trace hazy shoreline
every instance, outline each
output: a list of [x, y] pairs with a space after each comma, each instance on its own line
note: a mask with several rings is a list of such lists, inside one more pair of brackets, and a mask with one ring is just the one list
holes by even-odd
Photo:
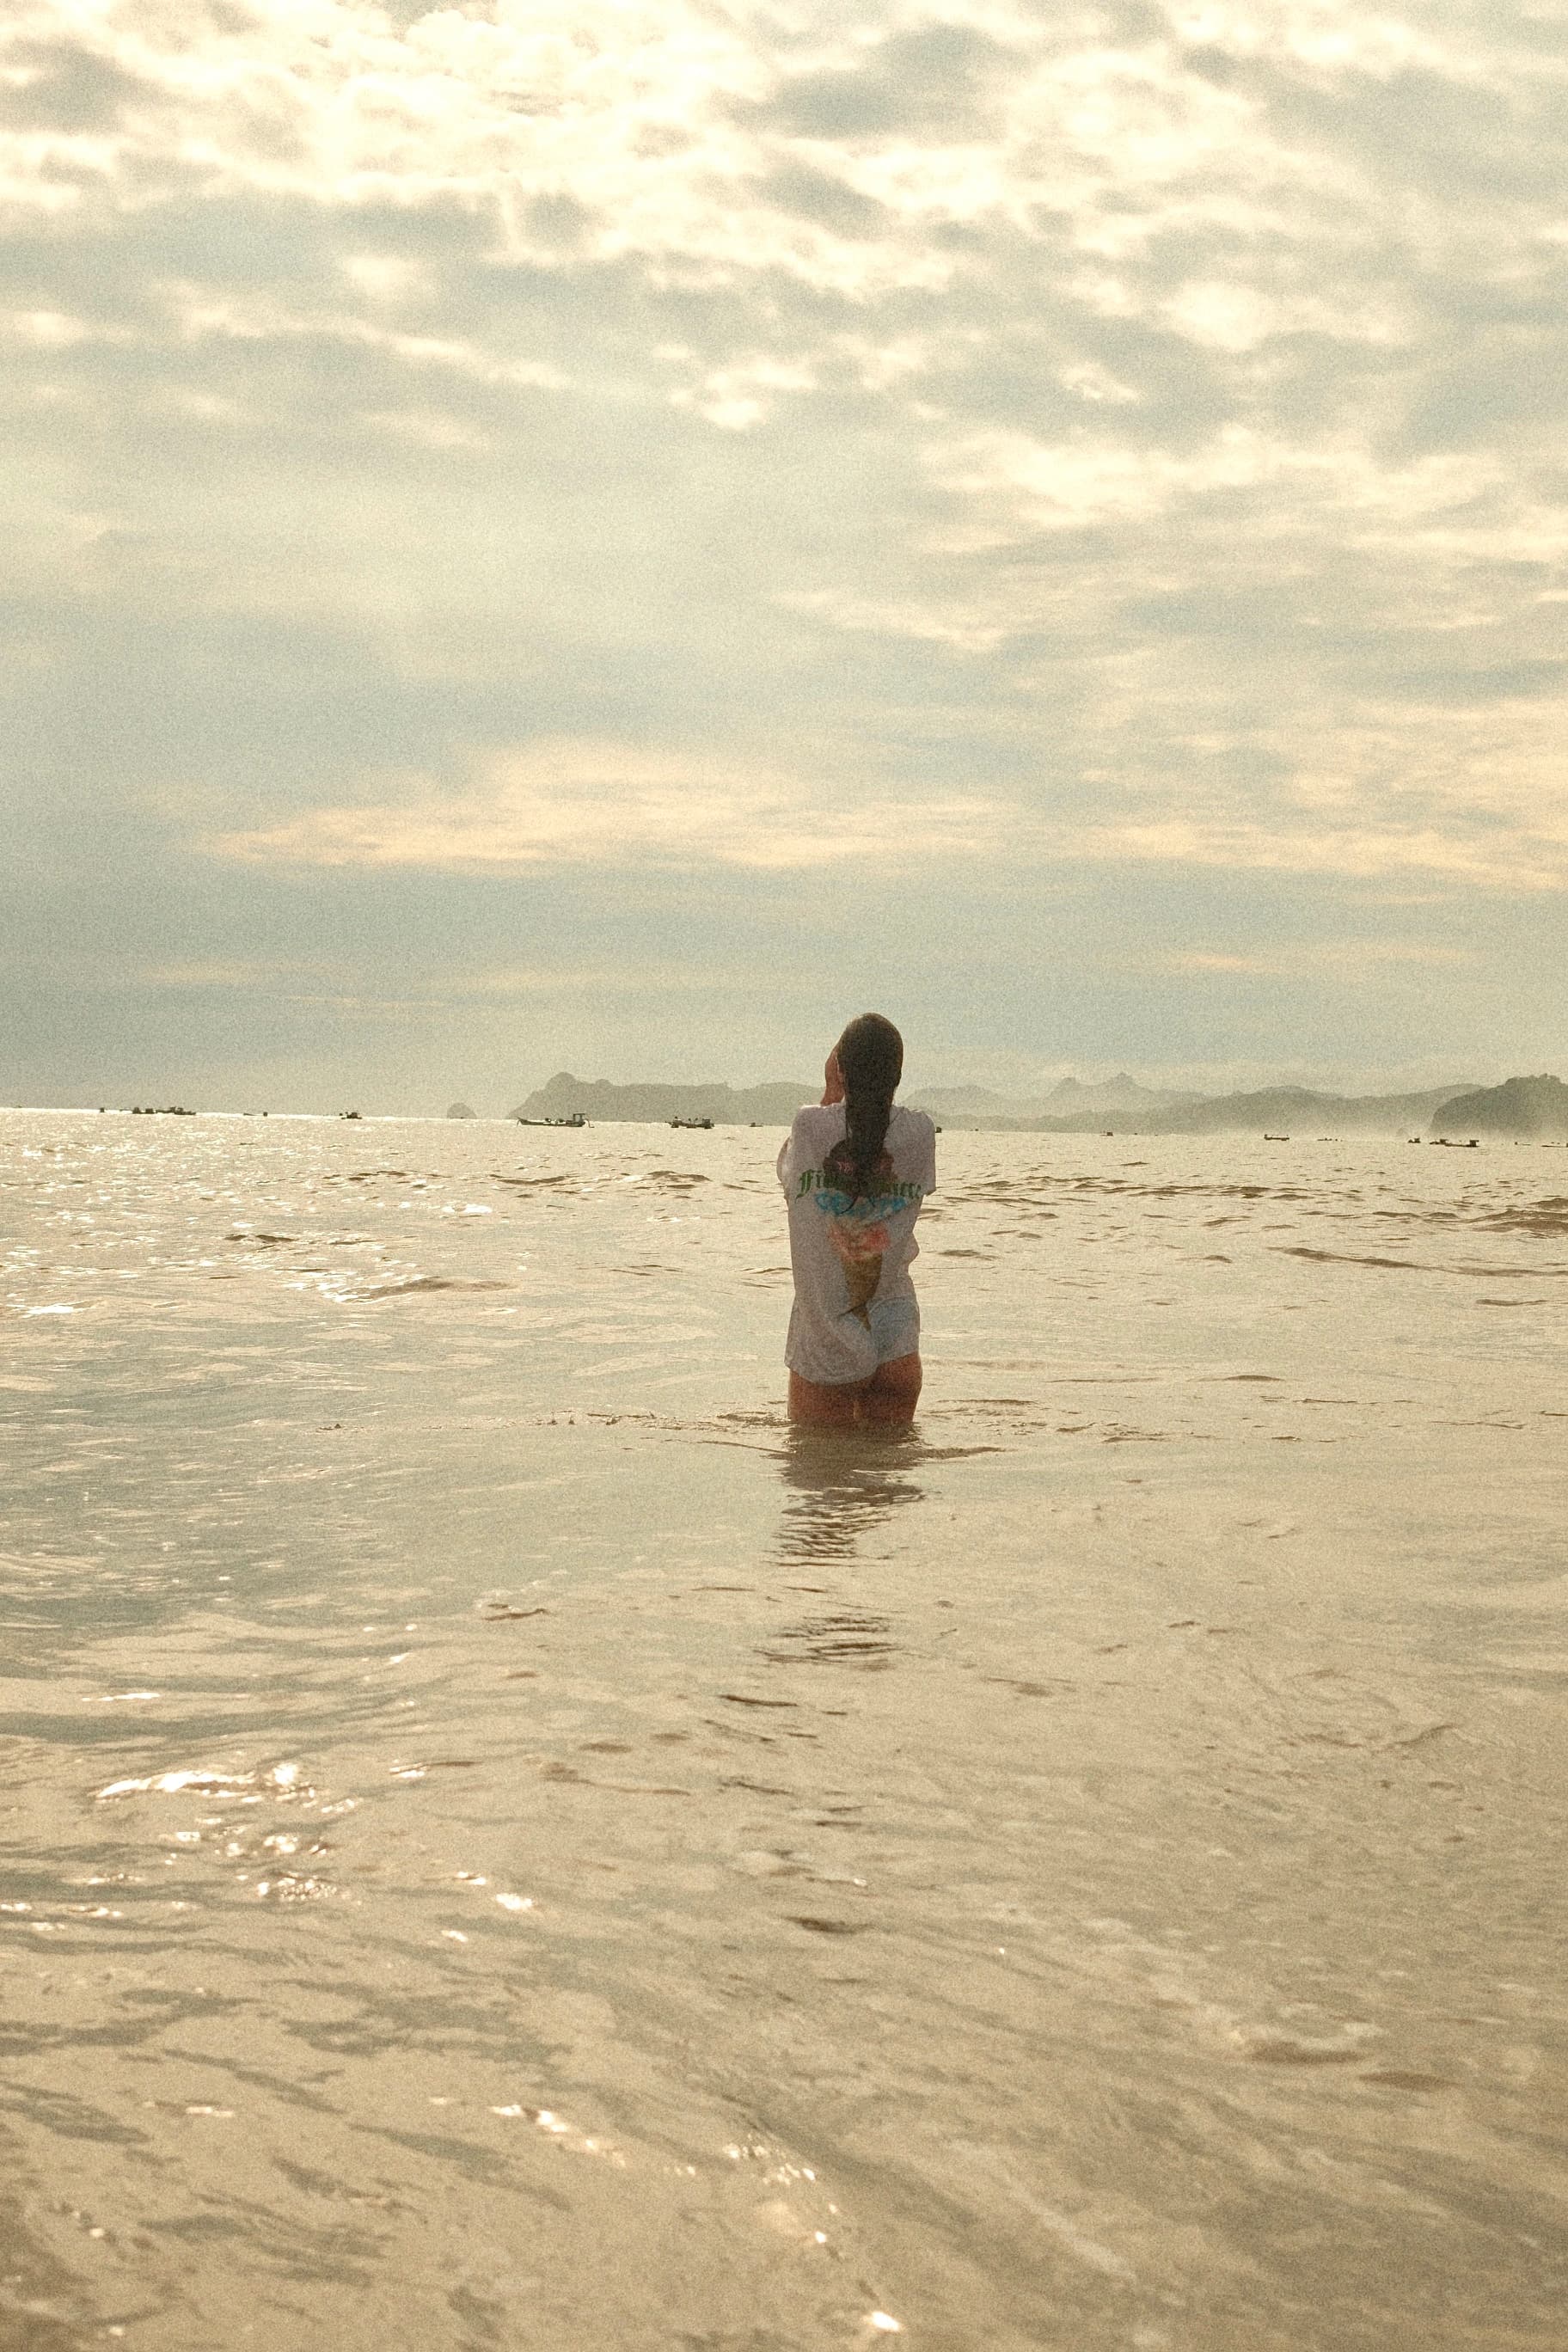
[[[1279, 1140], [1397, 1138], [1429, 1140], [1481, 1139], [1568, 1143], [1568, 1087], [1552, 1074], [1541, 1074], [1479, 1088], [1466, 1081], [1397, 1094], [1345, 1095], [1286, 1086], [1211, 1096], [1148, 1090], [1124, 1076], [1093, 1087], [1065, 1079], [1046, 1100], [1077, 1100], [1079, 1108], [1062, 1116], [973, 1087], [914, 1088], [905, 1098], [954, 1131], [1144, 1137], [1262, 1134]], [[720, 1082], [677, 1084], [579, 1080], [562, 1071], [503, 1117], [455, 1104], [443, 1113], [374, 1112], [354, 1107], [324, 1111], [109, 1105], [0, 1106], [9, 1109], [50, 1108], [104, 1116], [336, 1118], [357, 1122], [409, 1117], [483, 1124], [534, 1124], [578, 1118], [589, 1124], [668, 1125], [674, 1120], [709, 1119], [716, 1127], [786, 1127], [799, 1106], [819, 1097], [808, 1082], [772, 1082], [742, 1089]]]

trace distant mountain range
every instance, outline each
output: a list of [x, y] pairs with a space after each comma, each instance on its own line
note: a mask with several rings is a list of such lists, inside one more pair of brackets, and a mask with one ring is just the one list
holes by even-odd
[[932, 1119], [945, 1119], [955, 1127], [988, 1124], [996, 1118], [1011, 1127], [1043, 1119], [1089, 1119], [1100, 1128], [1110, 1112], [1176, 1110], [1184, 1103], [1202, 1103], [1202, 1094], [1183, 1094], [1164, 1087], [1143, 1087], [1121, 1069], [1115, 1077], [1106, 1077], [1096, 1085], [1087, 1085], [1079, 1077], [1065, 1077], [1036, 1103], [1019, 1103], [1005, 1094], [993, 1094], [989, 1087], [928, 1087], [909, 1097], [918, 1110], [930, 1110]]
[[1470, 1135], [1505, 1136], [1523, 1139], [1568, 1141], [1568, 1087], [1552, 1075], [1512, 1078], [1497, 1087], [1462, 1093], [1447, 1100], [1433, 1116], [1429, 1130], [1434, 1139], [1468, 1139]]
[[1124, 1072], [1108, 1080], [1092, 1084], [1065, 1077], [1045, 1097], [1033, 1102], [1021, 1101], [982, 1087], [968, 1087], [921, 1090], [908, 1097], [911, 1104], [955, 1126], [1016, 1125], [1081, 1120], [1100, 1126], [1110, 1114], [1152, 1114], [1206, 1099], [1196, 1093], [1143, 1087]]
[[[1143, 1087], [1124, 1073], [1097, 1085], [1067, 1078], [1037, 1102], [1011, 1097], [984, 1087], [920, 1089], [906, 1099], [952, 1129], [1061, 1133], [1194, 1134], [1226, 1132], [1406, 1134], [1426, 1129], [1434, 1139], [1487, 1135], [1568, 1140], [1568, 1085], [1551, 1076], [1519, 1078], [1485, 1089], [1463, 1080], [1408, 1093], [1350, 1097], [1292, 1086], [1216, 1096]], [[580, 1112], [590, 1121], [652, 1122], [706, 1118], [720, 1125], [787, 1125], [800, 1105], [819, 1099], [820, 1086], [810, 1082], [774, 1082], [740, 1089], [725, 1084], [647, 1085], [581, 1080], [563, 1071], [535, 1090], [510, 1116], [515, 1118], [560, 1118]]]
[[1005, 1111], [940, 1113], [930, 1096], [912, 1097], [952, 1127], [999, 1129], [1035, 1132], [1157, 1134], [1331, 1130], [1335, 1134], [1394, 1134], [1423, 1126], [1465, 1086], [1463, 1081], [1406, 1094], [1351, 1097], [1297, 1087], [1281, 1087], [1216, 1096], [1145, 1089], [1123, 1076], [1095, 1087], [1067, 1080], [1039, 1105], [1009, 1105]]

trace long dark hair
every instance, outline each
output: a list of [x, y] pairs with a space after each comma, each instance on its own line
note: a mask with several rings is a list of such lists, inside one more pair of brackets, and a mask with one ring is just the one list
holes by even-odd
[[864, 1013], [849, 1023], [835, 1048], [845, 1087], [846, 1136], [826, 1156], [826, 1168], [857, 1200], [871, 1191], [880, 1170], [894, 1096], [901, 1076], [903, 1054], [901, 1035], [892, 1023], [878, 1013]]

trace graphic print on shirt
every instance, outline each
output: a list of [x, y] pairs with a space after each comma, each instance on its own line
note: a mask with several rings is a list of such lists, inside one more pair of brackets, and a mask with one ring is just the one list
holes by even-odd
[[822, 1169], [804, 1171], [797, 1181], [797, 1194], [809, 1194], [827, 1223], [827, 1230], [846, 1276], [849, 1312], [868, 1328], [868, 1308], [879, 1285], [884, 1257], [890, 1242], [889, 1219], [918, 1208], [924, 1192], [919, 1183], [896, 1181], [890, 1155], [884, 1150], [872, 1178], [873, 1191], [857, 1196], [849, 1188], [852, 1181], [839, 1158], [841, 1145], [829, 1154]]

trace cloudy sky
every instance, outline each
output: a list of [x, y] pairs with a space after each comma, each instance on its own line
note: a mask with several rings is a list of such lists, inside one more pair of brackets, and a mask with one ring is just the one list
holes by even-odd
[[1018, 1085], [1121, 1067], [1221, 1085], [1274, 1075], [1369, 1084], [1568, 1068], [1563, 914], [1568, 905], [1568, 12], [1562, 0], [8, 0], [0, 49], [4, 455], [0, 1099], [504, 1109], [547, 1073], [746, 1079], [810, 1072], [846, 1014], [876, 1004], [906, 1027], [912, 1076]]

